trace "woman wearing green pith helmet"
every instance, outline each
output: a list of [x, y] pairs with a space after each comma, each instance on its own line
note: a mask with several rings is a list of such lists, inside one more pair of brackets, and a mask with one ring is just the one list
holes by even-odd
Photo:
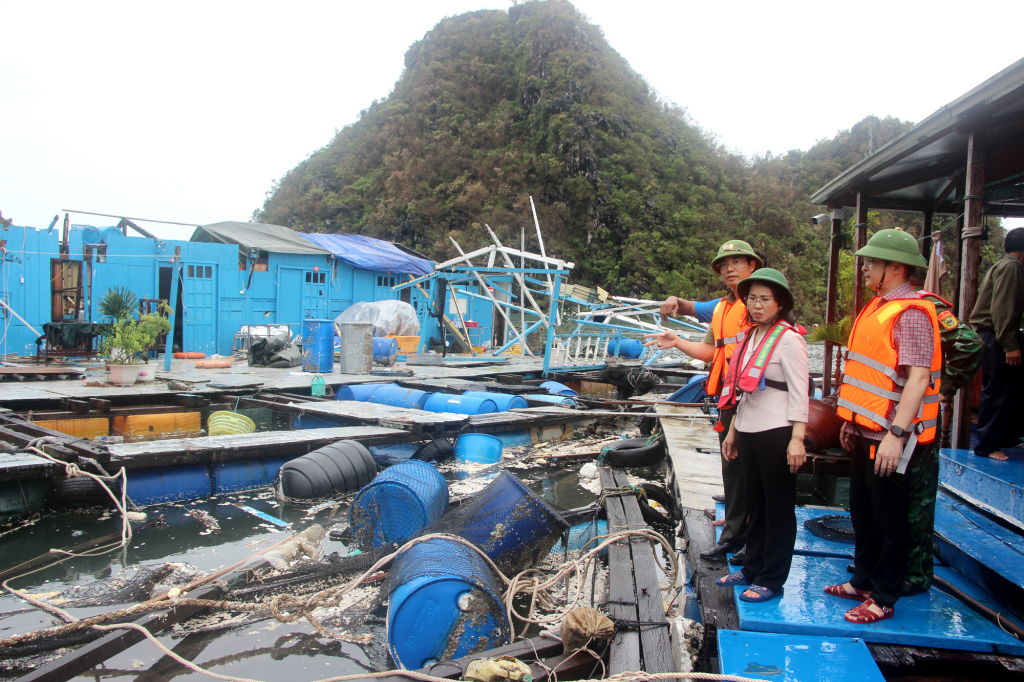
[[785, 277], [777, 270], [765, 267], [738, 284], [737, 295], [745, 302], [748, 320], [755, 325], [738, 346], [727, 371], [719, 402], [720, 410], [738, 405], [737, 413], [722, 444], [722, 453], [727, 460], [739, 460], [743, 474], [746, 502], [750, 518], [743, 569], [717, 580], [720, 586], [746, 586], [739, 596], [741, 600], [753, 602], [766, 601], [781, 596], [790, 569], [796, 536], [796, 473], [806, 458], [803, 440], [808, 416], [808, 396], [809, 380], [807, 345], [803, 338], [804, 330], [796, 324], [792, 311], [794, 300]]
[[[728, 295], [720, 300], [714, 311], [710, 328], [701, 343], [681, 339], [671, 331], [647, 335], [652, 340], [647, 345], [657, 344], [660, 349], [676, 348], [696, 359], [711, 363], [706, 389], [710, 396], [720, 395], [723, 378], [735, 348], [751, 325], [747, 318], [745, 304], [736, 295], [737, 286], [759, 268], [763, 267], [763, 262], [747, 242], [740, 240], [729, 240], [722, 245], [711, 266], [730, 290]], [[727, 553], [739, 550], [745, 541], [748, 515], [744, 499], [742, 474], [739, 465], [723, 458], [722, 463], [726, 513], [726, 523], [718, 545], [700, 554], [703, 558], [724, 560]], [[716, 428], [722, 441], [735, 413], [734, 409], [719, 410], [720, 420]]]

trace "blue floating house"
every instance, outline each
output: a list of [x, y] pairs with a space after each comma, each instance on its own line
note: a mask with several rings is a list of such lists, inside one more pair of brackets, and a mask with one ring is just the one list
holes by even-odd
[[[428, 315], [426, 297], [417, 290], [394, 291], [394, 285], [434, 270], [430, 261], [392, 243], [358, 235], [302, 234], [281, 226], [254, 223], [224, 222], [198, 227], [189, 241], [164, 240], [148, 236], [129, 236], [126, 228], [71, 225], [62, 240], [61, 230], [11, 226], [0, 233], [0, 318], [3, 322], [0, 354], [34, 355], [43, 323], [73, 320], [100, 321], [99, 302], [109, 288], [125, 286], [152, 309], [159, 300], [170, 300], [175, 266], [180, 266], [173, 346], [185, 351], [230, 354], [235, 346], [235, 334], [246, 325], [285, 325], [299, 333], [303, 319], [333, 318], [354, 303], [402, 298], [417, 310], [425, 336], [440, 337], [437, 320]], [[482, 304], [478, 292], [460, 292], [465, 318], [479, 322], [472, 339], [482, 345], [490, 342], [492, 307]]]

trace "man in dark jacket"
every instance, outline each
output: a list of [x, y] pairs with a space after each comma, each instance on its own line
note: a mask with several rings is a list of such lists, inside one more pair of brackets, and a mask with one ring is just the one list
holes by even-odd
[[1024, 405], [1024, 368], [1022, 364], [1021, 320], [1024, 315], [1024, 228], [1016, 228], [1006, 234], [1004, 242], [1005, 256], [991, 267], [980, 288], [977, 303], [968, 320], [983, 342], [983, 383], [977, 433], [979, 438], [973, 454], [1002, 460], [1008, 459], [1000, 448], [1019, 444], [1021, 410]]

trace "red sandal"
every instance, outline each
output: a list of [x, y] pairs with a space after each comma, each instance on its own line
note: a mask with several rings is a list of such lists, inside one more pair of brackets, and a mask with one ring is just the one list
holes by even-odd
[[846, 591], [843, 584], [837, 584], [825, 587], [824, 592], [831, 596], [855, 600], [862, 602], [871, 598], [871, 592], [853, 588], [855, 591], [852, 595]]
[[870, 610], [869, 606], [874, 605], [878, 606], [873, 599], [869, 598], [860, 605], [850, 610], [845, 614], [844, 618], [849, 622], [857, 624], [872, 624], [890, 618], [894, 617], [894, 608], [891, 606], [880, 606], [884, 613], [880, 615]]

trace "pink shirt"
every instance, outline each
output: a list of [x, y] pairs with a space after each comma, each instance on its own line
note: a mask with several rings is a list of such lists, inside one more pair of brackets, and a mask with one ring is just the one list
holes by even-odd
[[[808, 394], [809, 376], [807, 344], [802, 335], [788, 330], [779, 338], [778, 345], [766, 366], [764, 374], [766, 379], [786, 383], [789, 391], [782, 391], [768, 386], [764, 389], [742, 394], [739, 400], [735, 422], [737, 432], [754, 433], [790, 426], [794, 422], [808, 422]], [[746, 347], [741, 367], [748, 362], [761, 338], [760, 333]], [[735, 362], [739, 359], [734, 356], [731, 362]]]

